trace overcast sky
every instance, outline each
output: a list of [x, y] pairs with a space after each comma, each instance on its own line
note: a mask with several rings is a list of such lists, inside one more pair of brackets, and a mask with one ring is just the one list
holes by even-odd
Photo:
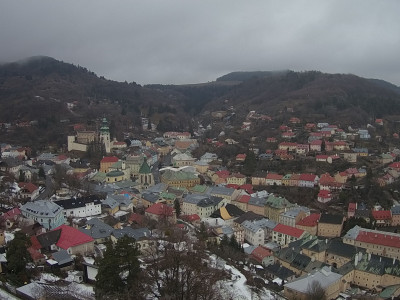
[[0, 62], [9, 62], [37, 55], [44, 55], [85, 67], [99, 75], [109, 79], [147, 84], [152, 83], [175, 84], [207, 82], [232, 71], [278, 70], [289, 69], [298, 71], [317, 70], [329, 73], [350, 73], [365, 77], [383, 79], [400, 86], [400, 0], [358, 0], [295, 0], [280, 1], [259, 0], [249, 1], [223, 0], [67, 0], [0, 0]]

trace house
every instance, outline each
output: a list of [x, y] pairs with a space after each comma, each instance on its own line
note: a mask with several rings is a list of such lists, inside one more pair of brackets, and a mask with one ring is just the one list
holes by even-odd
[[295, 137], [295, 133], [291, 131], [286, 131], [288, 132], [283, 132], [281, 135], [282, 138], [287, 139], [291, 139]]
[[310, 147], [310, 151], [321, 152], [322, 146], [323, 141], [319, 139], [318, 139], [311, 141], [309, 144]]
[[297, 144], [296, 149], [296, 153], [302, 155], [304, 155], [308, 153], [309, 151], [309, 144]]
[[263, 246], [259, 246], [253, 250], [250, 255], [250, 259], [251, 258], [263, 266], [265, 266], [272, 265], [274, 262], [274, 258], [271, 250]]
[[332, 200], [332, 195], [330, 191], [328, 190], [320, 190], [317, 197], [317, 201], [321, 203], [326, 203]]
[[148, 217], [157, 221], [166, 221], [170, 223], [176, 223], [176, 216], [174, 211], [173, 208], [165, 204], [161, 203], [156, 203], [149, 207], [145, 210], [145, 215]]
[[266, 177], [266, 185], [282, 185], [282, 181], [283, 175], [278, 174], [274, 173], [268, 173]]
[[236, 161], [241, 162], [243, 162], [245, 160], [246, 156], [246, 154], [237, 154], [236, 157]]
[[369, 130], [364, 129], [360, 129], [358, 130], [358, 134], [360, 138], [361, 139], [366, 140], [371, 138], [371, 136], [368, 131]]
[[298, 205], [288, 208], [288, 209], [280, 214], [279, 219], [279, 223], [283, 224], [288, 226], [295, 227], [296, 223], [302, 219], [310, 215], [310, 211], [307, 207], [301, 206], [296, 206]]
[[317, 235], [318, 222], [320, 218], [320, 214], [316, 213], [313, 213], [298, 221], [295, 226], [297, 228], [305, 231], [312, 235]]
[[47, 229], [50, 230], [60, 226], [65, 223], [63, 208], [55, 203], [50, 201], [44, 200], [39, 200], [34, 202], [28, 202], [20, 207], [21, 212], [24, 217], [32, 219], [36, 221]]
[[242, 174], [238, 173], [233, 173], [227, 177], [226, 182], [228, 184], [235, 184], [240, 186], [246, 184], [246, 176]]
[[103, 243], [110, 239], [111, 235], [112, 234], [114, 229], [109, 225], [97, 218], [91, 218], [91, 219], [87, 221], [85, 227], [78, 229], [85, 234], [90, 236], [94, 239], [96, 243]]
[[109, 168], [115, 163], [119, 161], [118, 157], [112, 156], [105, 156], [100, 162], [100, 172], [108, 173], [109, 172]]
[[244, 231], [244, 240], [251, 244], [255, 246], [264, 245], [265, 241], [265, 233], [263, 229], [260, 225], [255, 222], [249, 221], [243, 221], [245, 222], [241, 223], [241, 227]]
[[391, 209], [392, 218], [392, 222], [391, 224], [392, 226], [396, 226], [400, 225], [400, 205], [394, 205]]
[[200, 184], [200, 179], [196, 174], [189, 172], [183, 171], [165, 170], [161, 175], [161, 182], [170, 186], [175, 187], [186, 188], [190, 188], [196, 185]]
[[388, 257], [396, 260], [400, 259], [400, 234], [369, 229], [358, 227], [360, 226], [355, 226], [346, 233], [343, 237], [343, 242], [347, 244], [353, 245], [364, 249], [368, 252], [372, 254]]
[[297, 143], [287, 142], [281, 142], [280, 144], [279, 142], [278, 149], [281, 150], [286, 150], [290, 152], [292, 152], [296, 151], [298, 143], [297, 145]]
[[6, 228], [6, 229], [10, 229], [20, 218], [22, 218], [21, 210], [17, 207], [15, 207], [2, 214], [0, 217], [1, 224], [4, 224]]
[[97, 196], [91, 195], [91, 196], [75, 198], [66, 199], [62, 200], [54, 201], [55, 203], [63, 208], [65, 218], [72, 217], [88, 217], [101, 214], [101, 200]]
[[311, 187], [311, 188], [317, 185], [319, 179], [317, 175], [313, 174], [308, 174], [302, 173], [304, 174], [300, 174], [299, 183], [299, 187]]
[[289, 202], [286, 198], [277, 196], [275, 196], [271, 194], [267, 198], [267, 199], [265, 203], [265, 212], [264, 214], [267, 218], [276, 222], [279, 222], [280, 214], [286, 210], [287, 210], [294, 206], [293, 204]]
[[62, 249], [67, 251], [71, 255], [75, 255], [79, 254], [84, 255], [89, 255], [94, 253], [94, 239], [88, 235], [82, 232], [75, 228], [66, 225], [62, 225], [48, 232], [39, 235], [31, 237], [32, 245], [35, 245], [36, 249], [39, 245], [41, 247], [37, 250], [43, 249], [60, 250]]
[[179, 153], [181, 154], [176, 154], [176, 155], [172, 157], [172, 163], [174, 167], [191, 166], [193, 165], [196, 160], [196, 158], [193, 158], [190, 154], [186, 153]]
[[304, 275], [284, 285], [284, 295], [287, 299], [292, 300], [306, 300], [310, 298], [309, 293], [309, 289], [314, 285], [320, 286], [325, 291], [326, 299], [336, 299], [343, 290], [341, 288], [342, 275], [332, 271], [331, 267], [326, 266], [319, 270], [314, 270], [312, 273]]
[[343, 155], [344, 160], [345, 160], [351, 163], [355, 163], [357, 162], [357, 158], [359, 155], [358, 153], [354, 152], [344, 152]]
[[19, 182], [18, 185], [20, 189], [18, 193], [18, 198], [21, 199], [25, 199], [32, 200], [36, 199], [39, 195], [39, 187], [29, 182]]
[[317, 235], [319, 236], [328, 237], [340, 237], [343, 226], [344, 219], [343, 216], [338, 215], [326, 214], [322, 214], [319, 219]]
[[304, 230], [297, 228], [281, 224], [279, 224], [273, 229], [272, 236], [272, 241], [284, 247], [285, 246], [292, 242], [302, 238], [303, 237], [307, 234]]
[[357, 207], [357, 203], [351, 202], [348, 204], [347, 217], [348, 218], [350, 218], [355, 216], [355, 214]]
[[250, 198], [247, 204], [247, 210], [255, 213], [261, 215], [265, 215], [265, 207], [267, 199], [255, 197], [250, 197]]
[[103, 213], [104, 212], [108, 214], [113, 215], [117, 212], [119, 211], [119, 202], [114, 199], [111, 195], [107, 195], [106, 199], [102, 200], [101, 205]]
[[390, 226], [392, 222], [392, 217], [391, 210], [373, 210], [372, 212], [372, 216], [375, 221], [375, 225], [378, 227], [385, 226]]

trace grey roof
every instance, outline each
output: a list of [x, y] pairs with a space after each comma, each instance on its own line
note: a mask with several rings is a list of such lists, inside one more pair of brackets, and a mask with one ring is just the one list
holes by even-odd
[[144, 228], [134, 229], [130, 227], [124, 227], [126, 228], [118, 229], [114, 229], [112, 235], [116, 238], [118, 239], [124, 236], [126, 236], [136, 239], [134, 240], [139, 240], [144, 238], [148, 238], [151, 237], [151, 233], [149, 229], [148, 228]]
[[159, 199], [159, 195], [158, 194], [150, 193], [143, 193], [142, 196], [142, 198], [152, 203], [156, 203]]
[[250, 246], [243, 248], [245, 253], [246, 254], [250, 255], [254, 250], [255, 248], [256, 250], [257, 246], [250, 245]]
[[40, 244], [42, 248], [46, 248], [51, 246], [52, 245], [57, 243], [60, 237], [61, 233], [61, 229], [57, 229], [57, 230], [48, 231], [48, 232], [41, 234], [37, 236], [37, 239]]
[[117, 201], [108, 195], [107, 198], [102, 201], [102, 205], [105, 206], [107, 206], [111, 208], [112, 209], [113, 209], [119, 206], [119, 205], [118, 201]]
[[267, 201], [266, 199], [262, 198], [251, 197], [248, 202], [248, 204], [256, 206], [264, 207], [266, 205]]
[[343, 222], [343, 216], [341, 215], [325, 214], [321, 214], [321, 216], [319, 220], [319, 223], [337, 224], [342, 224]]
[[257, 232], [260, 229], [264, 229], [268, 228], [269, 229], [273, 229], [277, 224], [277, 223], [268, 219], [264, 218], [265, 219], [250, 221], [246, 220], [241, 224], [242, 226], [243, 227], [253, 232]]
[[53, 259], [56, 261], [57, 261], [58, 265], [63, 265], [68, 263], [72, 263], [73, 261], [72, 257], [70, 255], [67, 251], [63, 249], [59, 251], [52, 254]]
[[210, 189], [206, 192], [209, 194], [215, 194], [228, 196], [232, 196], [232, 195], [235, 191], [235, 189], [231, 188], [229, 188], [221, 186], [213, 186], [215, 187], [210, 187]]
[[129, 198], [124, 195], [120, 194], [116, 195], [109, 195], [108, 197], [112, 198], [113, 199], [119, 203], [119, 204], [124, 205], [128, 205], [132, 203], [132, 202]]
[[340, 256], [352, 259], [358, 251], [357, 247], [354, 246], [349, 244], [343, 243], [343, 242], [340, 238], [338, 239], [333, 239], [329, 241], [329, 245], [326, 251], [327, 253], [331, 253]]
[[295, 273], [291, 270], [285, 267], [280, 264], [276, 263], [276, 264], [266, 266], [265, 269], [266, 272], [274, 276], [283, 280], [286, 280], [291, 277], [295, 276]]
[[112, 233], [114, 229], [110, 226], [97, 218], [93, 218], [89, 220], [88, 219], [87, 223], [90, 227], [90, 229], [84, 228], [80, 228], [79, 230], [84, 233], [90, 236], [94, 239], [98, 239], [105, 238], [109, 237]]
[[359, 226], [357, 225], [355, 226], [347, 232], [343, 238], [345, 239], [349, 239], [354, 240], [356, 239], [359, 233], [362, 228]]
[[250, 221], [257, 220], [265, 218], [264, 216], [257, 214], [251, 211], [247, 211], [249, 212], [246, 212], [242, 215], [236, 219], [235, 218], [235, 223], [241, 224], [247, 220]]
[[310, 213], [310, 209], [306, 207], [302, 206], [296, 206], [291, 208], [285, 212], [282, 213], [282, 215], [286, 217], [293, 218], [297, 217], [298, 214], [302, 211], [308, 214]]
[[392, 215], [399, 215], [400, 213], [400, 205], [396, 205], [391, 208]]
[[38, 217], [42, 217], [49, 218], [57, 216], [63, 209], [62, 207], [53, 202], [46, 200], [39, 200], [32, 202], [28, 202], [25, 204], [21, 206], [20, 211], [25, 212]]
[[164, 191], [168, 188], [168, 185], [163, 183], [159, 183], [155, 185], [150, 187], [145, 191], [148, 193], [160, 193]]
[[223, 202], [223, 198], [219, 197], [211, 196], [207, 198], [205, 198], [201, 200], [197, 203], [197, 206], [203, 207], [214, 206], [218, 205], [222, 200]]
[[206, 199], [207, 199], [211, 196], [203, 194], [202, 194], [187, 194], [183, 200], [183, 202], [184, 202], [192, 204], [198, 204], [201, 200]]
[[290, 282], [285, 284], [287, 288], [298, 291], [302, 293], [307, 293], [307, 290], [311, 284], [315, 281], [319, 283], [323, 289], [325, 289], [342, 278], [342, 275], [331, 271], [330, 267], [325, 267], [320, 270], [316, 270], [310, 274], [307, 274], [296, 279]]

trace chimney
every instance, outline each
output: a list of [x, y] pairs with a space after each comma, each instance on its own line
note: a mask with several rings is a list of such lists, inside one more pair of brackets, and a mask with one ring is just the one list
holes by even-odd
[[357, 266], [358, 262], [358, 253], [356, 253], [354, 261], [354, 265]]
[[379, 261], [382, 262], [382, 257], [380, 257]]
[[393, 266], [395, 264], [396, 260], [396, 258], [393, 258]]
[[325, 239], [325, 243], [327, 244], [328, 243], [328, 239]]

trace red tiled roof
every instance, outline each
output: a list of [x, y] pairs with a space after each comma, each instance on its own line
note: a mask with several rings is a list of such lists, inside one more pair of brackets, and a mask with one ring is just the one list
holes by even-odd
[[145, 212], [156, 215], [161, 216], [172, 216], [173, 214], [173, 208], [165, 204], [161, 203], [156, 203], [154, 204], [145, 210]]
[[385, 246], [400, 248], [400, 237], [391, 235], [388, 235], [381, 233], [374, 232], [360, 231], [356, 239], [356, 241], [358, 241], [373, 244]]
[[291, 142], [282, 142], [277, 146], [287, 146], [291, 147], [290, 146], [294, 147], [297, 146], [297, 143]]
[[27, 250], [29, 253], [32, 259], [33, 260], [35, 261], [36, 260], [44, 258], [44, 255], [38, 251], [38, 250], [31, 246], [32, 247], [27, 248]]
[[282, 180], [283, 176], [283, 175], [278, 174], [274, 173], [268, 173], [266, 177], [266, 179], [277, 180]]
[[18, 208], [14, 208], [8, 211], [1, 216], [2, 219], [5, 220], [13, 219], [16, 216], [21, 214], [21, 212], [19, 208], [17, 207]]
[[18, 185], [21, 189], [25, 189], [29, 191], [30, 194], [31, 192], [31, 194], [39, 188], [35, 185], [29, 182], [19, 182]]
[[90, 236], [72, 227], [65, 225], [61, 225], [53, 230], [53, 231], [61, 229], [61, 233], [59, 238], [56, 244], [59, 247], [65, 250], [69, 249], [68, 248], [80, 245], [94, 241], [94, 239]]
[[302, 226], [312, 227], [317, 226], [320, 216], [320, 214], [314, 213], [313, 213], [299, 221], [297, 224], [297, 225]]
[[101, 163], [114, 163], [119, 161], [119, 159], [118, 158], [114, 156], [109, 156], [111, 157], [104, 157], [101, 161]]
[[251, 197], [252, 196], [246, 195], [242, 195], [238, 200], [238, 202], [244, 203], [248, 203]]
[[322, 145], [322, 140], [314, 140], [310, 142], [310, 145], [315, 145], [313, 146], [318, 145]]
[[384, 220], [391, 219], [391, 211], [389, 210], [382, 210], [380, 211], [372, 211], [372, 216], [373, 216], [375, 220]]
[[235, 184], [227, 184], [226, 187], [229, 188], [238, 189], [239, 187], [239, 185]]
[[325, 198], [330, 198], [331, 196], [331, 195], [330, 191], [326, 190], [320, 190], [319, 194], [318, 192], [318, 197]]
[[200, 220], [200, 218], [197, 214], [193, 214], [191, 215], [187, 215], [181, 216], [181, 218], [189, 222], [191, 222], [195, 221]]
[[271, 250], [267, 248], [262, 246], [259, 246], [253, 250], [251, 254], [252, 258], [253, 258], [259, 262], [260, 264], [264, 258], [272, 255], [272, 254]]
[[389, 167], [392, 168], [399, 169], [400, 167], [400, 162], [394, 162], [390, 164]]
[[300, 238], [301, 236], [304, 232], [304, 230], [282, 224], [279, 223], [273, 230], [273, 231], [288, 235], [293, 237]]
[[245, 159], [246, 158], [246, 154], [238, 154], [236, 157], [236, 159]]
[[132, 213], [129, 218], [129, 222], [132, 223], [134, 222], [138, 224], [142, 224], [143, 220], [143, 216], [139, 214], [135, 213]]
[[57, 155], [57, 160], [61, 161], [64, 160], [68, 159], [69, 158], [65, 155], [59, 155], [58, 157]]
[[35, 236], [31, 236], [30, 241], [31, 239], [31, 248], [35, 249], [33, 250], [38, 250], [42, 248], [42, 247], [36, 236], [34, 235]]
[[314, 182], [316, 178], [316, 175], [314, 174], [307, 174], [303, 173], [302, 175], [301, 173], [299, 180], [304, 181], [310, 181]]

